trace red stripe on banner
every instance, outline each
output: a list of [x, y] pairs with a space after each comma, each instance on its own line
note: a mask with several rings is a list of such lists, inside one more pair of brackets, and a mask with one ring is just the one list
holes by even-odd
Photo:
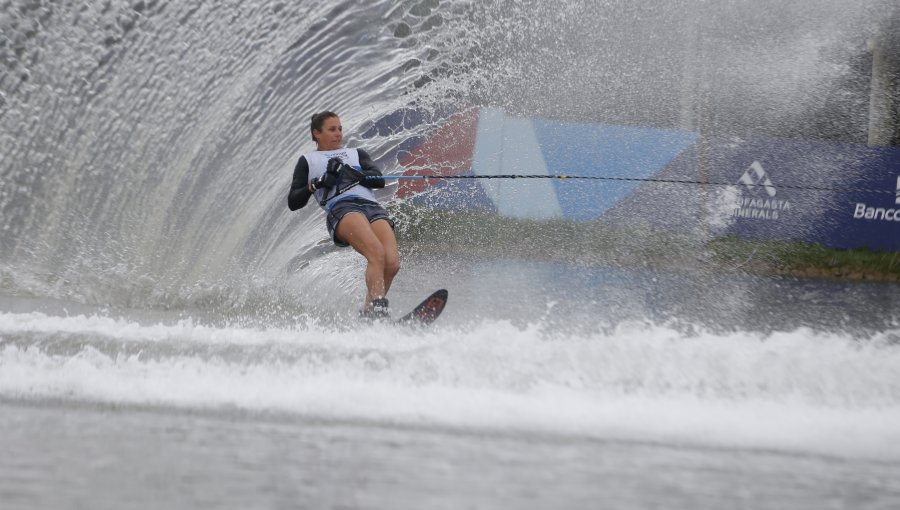
[[[433, 134], [425, 142], [414, 149], [406, 156], [400, 160], [400, 164], [408, 169], [401, 175], [457, 175], [471, 170], [479, 115], [479, 108], [473, 108], [464, 112], [453, 115]], [[430, 182], [424, 179], [406, 179], [400, 181], [395, 195], [400, 199], [423, 191], [437, 182]]]

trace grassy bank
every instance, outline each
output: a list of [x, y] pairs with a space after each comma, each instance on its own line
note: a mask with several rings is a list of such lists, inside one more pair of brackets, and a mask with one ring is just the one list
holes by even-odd
[[402, 247], [411, 253], [436, 251], [469, 255], [490, 256], [557, 261], [593, 265], [613, 265], [627, 267], [665, 266], [685, 263], [684, 257], [692, 255], [697, 251], [685, 249], [693, 244], [688, 237], [659, 232], [626, 230], [602, 226], [595, 223], [564, 220], [521, 220], [501, 217], [491, 213], [471, 212], [453, 212], [413, 209], [403, 207], [391, 211], [397, 221], [397, 234]]
[[866, 249], [840, 250], [807, 243], [780, 241], [752, 241], [733, 238], [724, 238], [708, 242], [707, 247], [722, 264], [738, 264], [744, 261], [743, 270], [750, 272], [812, 278], [835, 278], [857, 280], [868, 280], [900, 282], [900, 252], [873, 251]]
[[805, 278], [900, 281], [900, 252], [880, 252], [863, 249], [839, 250], [806, 243], [778, 241], [751, 241], [731, 237], [711, 240], [685, 234], [657, 231], [648, 227], [632, 226], [626, 228], [595, 222], [578, 222], [567, 220], [523, 220], [500, 217], [493, 213], [472, 211], [452, 212], [425, 209], [393, 204], [389, 208], [397, 223], [397, 234], [406, 257], [423, 252], [437, 252], [468, 255], [511, 257], [592, 265], [667, 268], [701, 267], [724, 271], [734, 271]]

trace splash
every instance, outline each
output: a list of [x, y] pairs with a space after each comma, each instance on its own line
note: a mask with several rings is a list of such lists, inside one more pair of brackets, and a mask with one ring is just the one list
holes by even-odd
[[59, 398], [90, 403], [287, 415], [333, 420], [482, 431], [498, 431], [706, 446], [748, 448], [890, 460], [900, 460], [897, 440], [900, 427], [900, 353], [896, 329], [861, 339], [802, 330], [766, 335], [743, 333], [724, 335], [703, 332], [690, 336], [668, 328], [645, 323], [626, 323], [609, 332], [547, 336], [538, 324], [517, 327], [499, 320], [423, 333], [386, 326], [346, 331], [313, 325], [264, 329], [208, 326], [188, 320], [172, 323], [146, 323], [101, 316], [50, 316], [33, 312], [0, 314], [0, 398], [33, 401]]
[[[866, 54], [864, 41], [891, 12], [887, 2], [702, 2], [568, 2], [562, 7], [536, 2], [377, 1], [355, 6], [340, 1], [179, 3], [110, 1], [90, 4], [11, 1], [0, 20], [7, 43], [0, 50], [0, 212], [0, 264], [6, 292], [63, 298], [103, 305], [125, 301], [139, 308], [176, 308], [213, 302], [232, 307], [256, 294], [272, 297], [283, 291], [306, 292], [310, 280], [285, 276], [298, 253], [310, 252], [324, 236], [318, 210], [289, 215], [283, 203], [294, 158], [310, 147], [305, 126], [309, 113], [326, 107], [340, 112], [351, 144], [372, 120], [412, 105], [431, 113], [490, 105], [521, 115], [639, 125], [852, 140], [860, 134], [858, 115], [836, 124], [821, 105], [839, 104], [838, 112], [857, 111], [864, 87], [859, 68]], [[413, 128], [365, 140], [375, 157], [389, 154], [418, 132]], [[329, 288], [349, 285], [341, 276], [322, 274]], [[394, 161], [382, 161], [389, 172]]]

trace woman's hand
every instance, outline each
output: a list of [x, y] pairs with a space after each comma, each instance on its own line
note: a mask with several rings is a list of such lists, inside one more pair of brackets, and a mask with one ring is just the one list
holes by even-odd
[[329, 188], [333, 187], [339, 182], [341, 170], [344, 164], [339, 158], [332, 158], [328, 160], [326, 172], [323, 178], [324, 185]]
[[310, 182], [308, 186], [309, 193], [314, 193], [318, 189], [325, 187], [325, 180], [322, 176]]

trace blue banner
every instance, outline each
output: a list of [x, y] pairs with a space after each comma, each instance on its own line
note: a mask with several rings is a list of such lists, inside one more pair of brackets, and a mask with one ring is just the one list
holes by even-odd
[[[416, 139], [400, 162], [408, 173], [489, 176], [516, 174], [540, 176], [577, 175], [610, 180], [493, 179], [471, 180], [432, 180], [409, 185], [401, 183], [397, 198], [447, 209], [480, 209], [515, 218], [532, 219], [558, 218], [679, 231], [702, 232], [712, 237], [735, 236], [742, 238], [808, 242], [832, 247], [900, 251], [900, 148], [872, 148], [859, 145], [791, 139], [708, 137], [685, 131], [510, 117], [500, 110], [483, 108], [452, 115], [432, 136]], [[396, 130], [417, 116], [406, 113], [391, 118]]]

